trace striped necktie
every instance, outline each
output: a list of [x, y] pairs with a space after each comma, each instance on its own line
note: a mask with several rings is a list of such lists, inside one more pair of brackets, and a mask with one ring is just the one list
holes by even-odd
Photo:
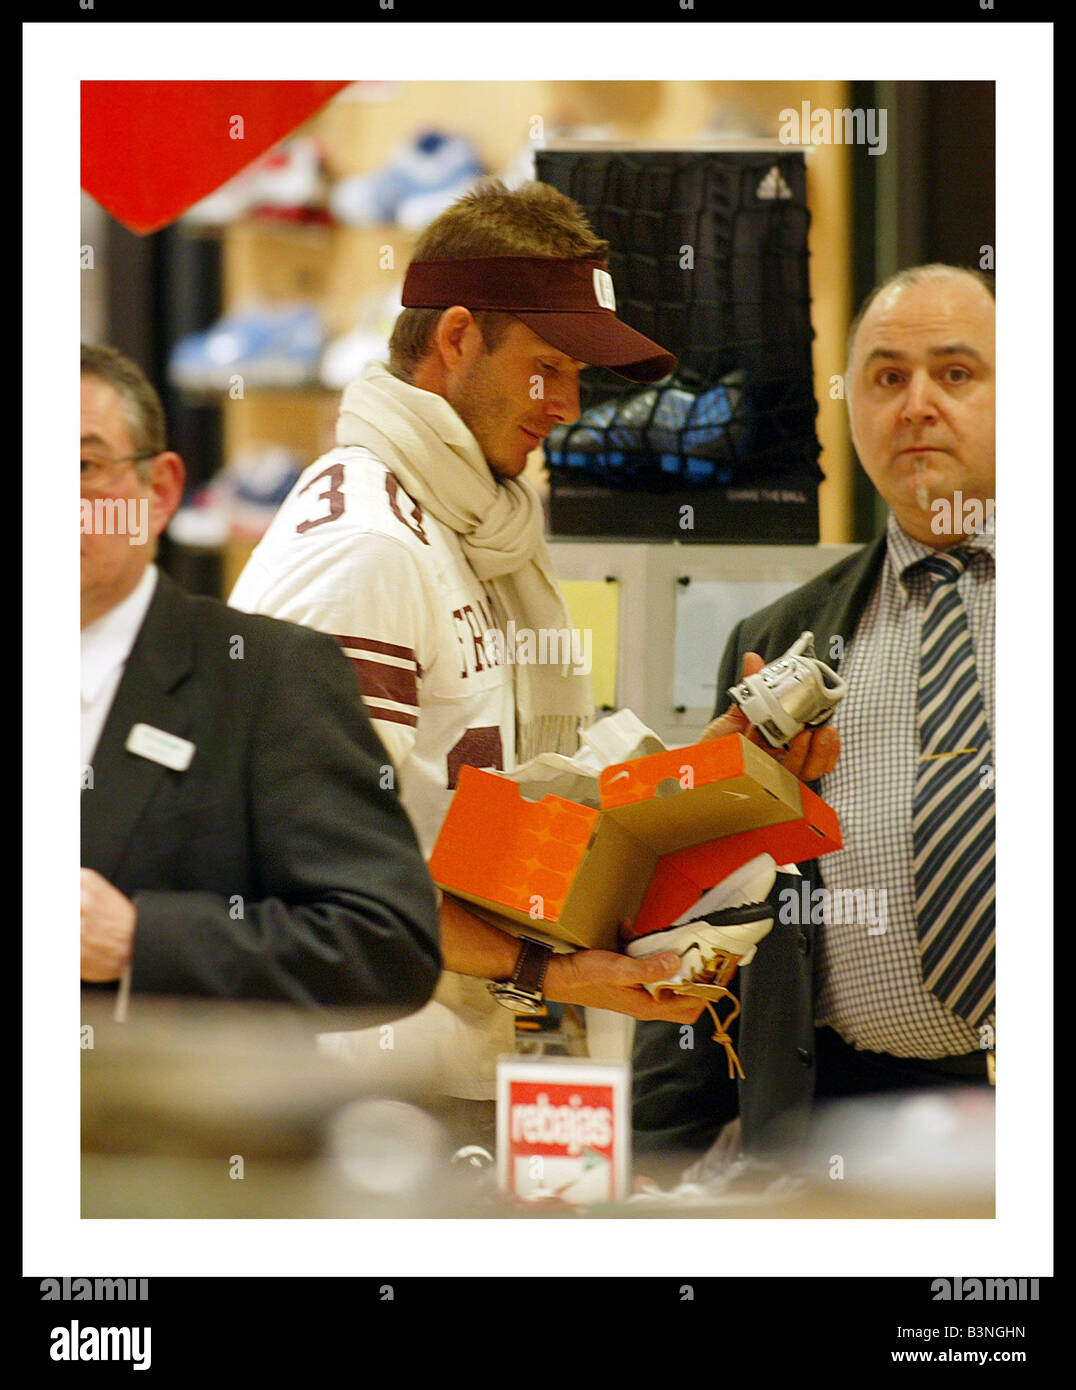
[[931, 555], [915, 567], [930, 576], [932, 585], [921, 627], [918, 727], [921, 748], [912, 814], [917, 927], [925, 987], [956, 1014], [976, 1026], [993, 1010], [995, 993], [995, 799], [993, 785], [993, 751], [965, 609], [955, 583], [974, 553], [963, 549]]

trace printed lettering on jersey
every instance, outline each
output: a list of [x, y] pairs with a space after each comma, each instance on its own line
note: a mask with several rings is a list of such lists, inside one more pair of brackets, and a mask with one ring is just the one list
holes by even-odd
[[492, 669], [502, 664], [500, 653], [501, 647], [497, 640], [499, 633], [492, 611], [492, 604], [475, 598], [452, 610], [452, 617], [459, 645], [460, 662], [459, 676], [463, 681], [483, 671]]
[[[422, 525], [423, 513], [420, 505], [404, 492], [395, 476], [390, 472], [385, 473], [385, 484], [391, 510], [398, 520], [425, 545], [429, 546], [430, 542]], [[400, 505], [401, 498], [410, 509], [410, 515], [414, 523], [409, 522], [402, 512]]]
[[493, 596], [468, 563], [461, 537], [408, 495], [399, 477], [366, 449], [349, 446], [333, 449], [309, 467], [279, 511], [232, 594], [236, 606], [300, 622], [335, 636], [357, 677], [367, 710], [396, 769], [400, 796], [426, 853], [431, 852], [462, 765], [504, 769], [515, 764], [514, 672], [499, 631], [503, 619]]
[[327, 482], [326, 489], [317, 495], [316, 500], [320, 502], [327, 502], [328, 508], [319, 514], [309, 518], [298, 524], [295, 529], [298, 534], [304, 534], [316, 527], [335, 520], [344, 514], [346, 503], [343, 487], [345, 472], [343, 464], [339, 462], [334, 462], [296, 491], [295, 496], [300, 496], [305, 493], [316, 483], [323, 480]]
[[486, 770], [503, 770], [503, 742], [500, 728], [495, 726], [469, 728], [448, 752], [446, 760], [446, 787], [453, 791], [458, 784], [460, 770], [464, 765]]

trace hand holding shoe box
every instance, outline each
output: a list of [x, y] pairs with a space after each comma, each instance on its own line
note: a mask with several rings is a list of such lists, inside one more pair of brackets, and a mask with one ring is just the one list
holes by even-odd
[[[770, 855], [775, 864], [802, 861], [841, 847], [840, 829], [833, 811], [791, 772], [739, 731], [750, 728], [742, 710], [734, 709], [710, 726], [706, 740], [685, 749], [669, 750], [627, 710], [605, 719], [582, 735], [584, 747], [574, 760], [546, 754], [508, 775], [465, 767], [431, 859], [431, 872], [441, 888], [505, 930], [547, 941], [559, 950], [586, 947], [617, 951], [621, 922], [632, 921], [632, 938], [664, 931], [715, 885], [759, 855]], [[839, 743], [834, 731], [822, 729], [798, 735], [783, 758], [814, 778], [833, 765]]]

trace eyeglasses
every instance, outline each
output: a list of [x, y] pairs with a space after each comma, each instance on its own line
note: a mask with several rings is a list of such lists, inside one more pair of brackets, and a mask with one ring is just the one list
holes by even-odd
[[156, 457], [159, 451], [151, 450], [144, 450], [133, 454], [113, 459], [81, 457], [81, 485], [83, 492], [96, 492], [104, 490], [114, 479], [121, 466], [127, 463], [135, 463]]

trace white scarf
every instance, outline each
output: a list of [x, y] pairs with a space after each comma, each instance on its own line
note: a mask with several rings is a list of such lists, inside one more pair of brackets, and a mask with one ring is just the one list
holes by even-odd
[[[514, 621], [516, 630], [564, 630], [570, 627], [568, 612], [557, 584], [543, 530], [543, 511], [537, 492], [524, 478], [496, 480], [473, 434], [445, 398], [397, 379], [382, 362], [372, 362], [344, 391], [336, 432], [337, 444], [364, 446], [389, 468], [411, 499], [457, 534], [470, 567], [489, 588], [505, 620]], [[570, 665], [515, 664], [516, 758], [521, 763], [541, 752], [577, 753], [579, 727], [592, 721], [593, 703], [589, 678]]]

